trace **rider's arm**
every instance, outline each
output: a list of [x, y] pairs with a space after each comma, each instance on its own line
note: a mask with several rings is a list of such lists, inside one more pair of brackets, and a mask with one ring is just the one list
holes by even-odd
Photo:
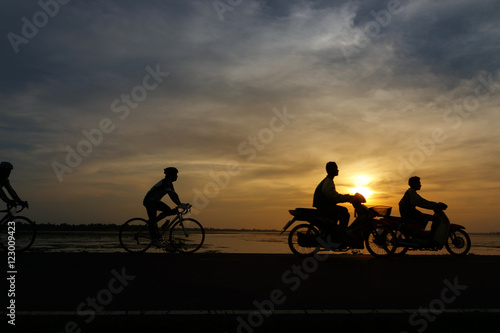
[[174, 203], [178, 206], [181, 205], [181, 201], [180, 201], [179, 197], [176, 192], [172, 191], [167, 193], [169, 194], [169, 196]]
[[432, 201], [429, 201], [420, 196], [416, 191], [412, 190], [409, 193], [410, 199], [411, 201], [415, 206], [427, 209], [435, 209], [437, 205], [437, 203]]
[[[12, 199], [18, 203], [22, 203], [23, 202], [21, 198], [19, 197], [10, 184], [9, 180], [7, 178], [4, 184], [4, 185], [4, 186], [12, 198]], [[0, 188], [0, 196], [6, 203], [9, 199], [10, 200]]]
[[10, 200], [6, 195], [0, 187], [0, 199], [1, 199], [5, 202], [11, 201]]
[[322, 193], [332, 202], [336, 204], [337, 203], [350, 202], [351, 198], [351, 196], [347, 194], [345, 195], [341, 194], [336, 191], [335, 186], [332, 179], [328, 178], [325, 178], [327, 179], [323, 182], [322, 189]]

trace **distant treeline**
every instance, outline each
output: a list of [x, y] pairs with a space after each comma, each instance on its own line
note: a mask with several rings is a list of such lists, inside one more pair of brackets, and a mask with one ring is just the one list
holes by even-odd
[[37, 231], [118, 231], [121, 225], [113, 224], [104, 224], [100, 223], [84, 224], [70, 224], [64, 223], [60, 224], [44, 223], [37, 223], [36, 226]]
[[207, 231], [226, 231], [245, 232], [276, 232], [279, 230], [273, 229], [248, 229], [242, 228], [244, 229], [225, 228], [203, 228]]
[[[60, 224], [46, 223], [37, 223], [36, 226], [37, 231], [118, 231], [122, 225], [114, 224], [93, 223], [91, 224], [70, 224], [64, 223]], [[222, 228], [205, 228], [205, 231], [209, 232], [214, 231], [227, 231], [250, 232], [272, 232], [278, 230], [272, 229], [244, 229]]]

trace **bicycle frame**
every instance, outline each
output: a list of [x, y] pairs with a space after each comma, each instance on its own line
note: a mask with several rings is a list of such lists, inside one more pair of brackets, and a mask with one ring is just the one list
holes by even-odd
[[[175, 217], [170, 221], [168, 219], [163, 223], [161, 227], [159, 227], [160, 235], [163, 236], [167, 231], [171, 229], [171, 228], [175, 223], [179, 221], [181, 222], [184, 220], [183, 215], [187, 213], [190, 209], [190, 208], [179, 211], [178, 211]], [[158, 220], [157, 218], [157, 223], [164, 219], [165, 219], [173, 215], [166, 215], [168, 216], [160, 217]], [[183, 228], [185, 227], [181, 224]], [[161, 216], [161, 212], [160, 215]]]
[[[159, 227], [160, 233], [162, 236], [178, 221], [182, 219], [183, 218], [179, 215], [181, 214], [179, 212], [170, 222], [168, 219], [163, 223], [161, 227]], [[169, 218], [167, 216], [163, 218]], [[160, 220], [160, 221], [163, 219], [162, 217]]]
[[11, 213], [5, 210], [1, 210], [0, 213], [4, 212], [8, 212], [0, 221], [0, 225], [6, 222], [10, 219], [11, 219], [12, 215]]
[[[0, 210], [0, 213], [4, 213], [5, 211], [6, 215], [0, 220], [0, 225], [7, 222], [13, 218], [14, 216], [14, 214], [11, 210], [11, 208], [15, 208], [15, 206], [7, 206], [7, 209], [4, 210]], [[15, 213], [16, 214], [24, 210], [24, 207], [17, 211]]]

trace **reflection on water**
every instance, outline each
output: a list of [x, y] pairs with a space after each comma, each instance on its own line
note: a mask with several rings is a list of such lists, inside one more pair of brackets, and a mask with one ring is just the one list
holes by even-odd
[[[198, 252], [203, 253], [278, 253], [291, 254], [287, 241], [288, 234], [281, 235], [276, 231], [258, 232], [254, 231], [211, 231], [206, 234], [204, 246]], [[56, 232], [38, 232], [32, 251], [57, 252], [125, 252], [119, 245], [118, 232], [104, 231], [87, 232], [77, 231], [60, 231]], [[500, 235], [471, 234], [472, 247], [470, 253], [478, 255], [500, 255]], [[407, 254], [448, 254], [444, 249], [438, 252], [411, 251]], [[368, 254], [366, 249], [340, 253], [355, 254]], [[147, 252], [163, 252], [162, 250], [150, 248]]]
[[226, 253], [290, 253], [287, 243], [287, 236], [278, 234], [280, 232], [226, 232], [220, 233], [209, 233], [206, 238], [204, 247], [206, 251]]

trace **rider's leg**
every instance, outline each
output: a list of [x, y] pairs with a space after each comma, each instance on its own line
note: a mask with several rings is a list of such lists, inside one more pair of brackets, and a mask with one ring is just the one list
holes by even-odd
[[418, 212], [419, 214], [414, 217], [416, 218], [414, 218], [421, 227], [425, 230], [429, 221], [433, 220], [433, 216], [431, 215], [420, 212]]
[[159, 237], [159, 232], [157, 224], [157, 206], [155, 202], [145, 202], [143, 203], [146, 208], [148, 217], [148, 228], [152, 239], [158, 239]]
[[331, 210], [333, 214], [339, 222], [339, 228], [341, 232], [345, 232], [347, 228], [349, 222], [350, 216], [348, 209], [345, 207], [336, 205], [331, 207]]
[[328, 222], [324, 222], [323, 224], [323, 228], [324, 228], [326, 232], [333, 235], [338, 233], [338, 228], [339, 230], [337, 223], [338, 219], [329, 207], [328, 206], [326, 207], [322, 207], [317, 209], [319, 214], [329, 220]]
[[440, 220], [438, 217], [430, 215], [428, 215], [431, 221], [432, 221], [431, 228], [431, 234], [434, 235], [438, 226], [439, 226]]
[[178, 210], [177, 208], [171, 209], [168, 205], [161, 201], [157, 203], [156, 208], [159, 212], [160, 211], [162, 212], [157, 216], [156, 221], [159, 221], [165, 217], [168, 216], [177, 214]]
[[[334, 240], [340, 240], [342, 239], [348, 224], [350, 216], [347, 208], [340, 206], [332, 205], [327, 207], [323, 207], [322, 210], [318, 209], [322, 215], [328, 218], [332, 221], [330, 228], [329, 228]], [[340, 223], [337, 226], [337, 220]]]

